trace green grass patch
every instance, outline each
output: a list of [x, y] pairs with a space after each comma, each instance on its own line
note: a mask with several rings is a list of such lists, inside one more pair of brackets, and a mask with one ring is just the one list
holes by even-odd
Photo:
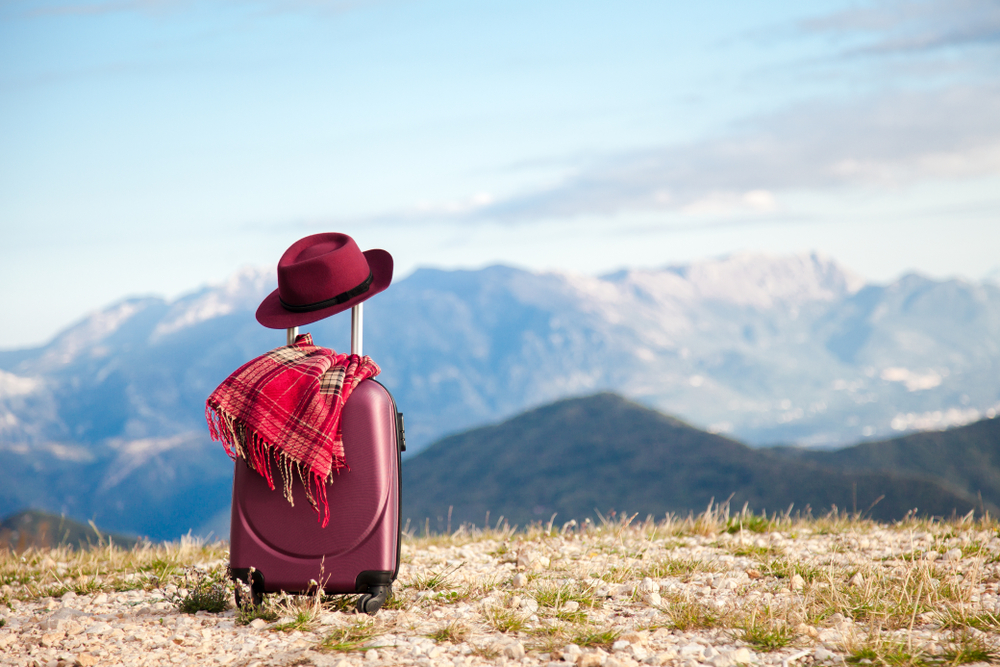
[[488, 625], [498, 631], [504, 633], [519, 632], [525, 629], [526, 625], [526, 619], [522, 614], [512, 609], [504, 607], [492, 607], [484, 610], [483, 615]]
[[325, 637], [317, 646], [317, 650], [328, 652], [351, 652], [364, 650], [366, 643], [376, 635], [376, 630], [370, 622], [361, 622], [335, 631]]
[[606, 630], [590, 630], [571, 635], [568, 641], [582, 647], [602, 648], [608, 651], [614, 642], [619, 638], [620, 632], [608, 629]]
[[471, 634], [471, 629], [466, 625], [457, 621], [453, 621], [448, 624], [428, 634], [428, 637], [439, 643], [447, 642], [456, 643], [460, 643], [466, 640]]
[[231, 593], [227, 578], [219, 571], [198, 579], [188, 590], [187, 594], [175, 604], [182, 613], [194, 614], [201, 610], [211, 613], [219, 613], [226, 610], [229, 606], [230, 597]]
[[314, 614], [306, 610], [298, 610], [292, 620], [276, 624], [273, 629], [277, 632], [287, 632], [300, 631], [305, 632], [310, 630], [314, 621]]
[[692, 599], [677, 597], [668, 601], [663, 609], [669, 619], [668, 627], [683, 631], [713, 628], [722, 625], [723, 615], [714, 608]]

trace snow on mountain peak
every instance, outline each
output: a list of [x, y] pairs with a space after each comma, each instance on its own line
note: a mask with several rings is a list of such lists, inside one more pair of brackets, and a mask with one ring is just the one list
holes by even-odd
[[636, 270], [623, 272], [607, 278], [635, 287], [659, 301], [670, 300], [712, 300], [759, 308], [769, 308], [778, 304], [797, 305], [813, 301], [830, 301], [857, 292], [865, 283], [864, 279], [837, 264], [832, 259], [818, 253], [777, 256], [755, 253], [740, 253], [722, 257], [684, 265], [669, 266], [659, 270]]
[[222, 283], [208, 287], [194, 294], [183, 297], [174, 303], [168, 313], [153, 331], [152, 337], [153, 341], [204, 321], [225, 315], [238, 310], [249, 308], [255, 309], [260, 300], [275, 287], [276, 271], [274, 267], [243, 267]]
[[65, 365], [71, 363], [81, 351], [91, 347], [112, 334], [130, 319], [143, 311], [158, 299], [146, 299], [131, 299], [121, 302], [103, 310], [92, 314], [57, 337], [52, 348], [46, 351], [40, 362], [40, 368]]

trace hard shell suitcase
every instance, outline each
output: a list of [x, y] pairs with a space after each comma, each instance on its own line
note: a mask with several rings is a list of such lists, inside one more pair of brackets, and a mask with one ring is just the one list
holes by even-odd
[[[294, 507], [283, 496], [280, 489], [270, 489], [265, 479], [239, 458], [235, 464], [230, 541], [230, 576], [237, 581], [237, 605], [259, 604], [265, 592], [307, 593], [322, 588], [326, 593], [359, 594], [357, 611], [374, 614], [391, 594], [391, 586], [398, 573], [400, 550], [400, 513], [401, 491], [400, 454], [405, 448], [402, 418], [389, 392], [379, 383], [369, 378], [356, 386], [342, 411], [342, 433], [349, 470], [336, 475], [327, 488], [331, 517], [326, 529], [321, 527], [298, 478], [293, 483]], [[362, 306], [352, 308], [352, 354], [361, 354]], [[288, 329], [289, 342], [294, 340], [296, 329]], [[249, 584], [249, 593], [243, 588], [239, 582]]]

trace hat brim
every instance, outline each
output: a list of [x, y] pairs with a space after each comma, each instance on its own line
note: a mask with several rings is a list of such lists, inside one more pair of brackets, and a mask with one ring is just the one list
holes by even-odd
[[387, 251], [379, 249], [374, 249], [363, 252], [372, 273], [372, 283], [367, 291], [345, 302], [319, 310], [307, 312], [293, 312], [286, 309], [281, 304], [277, 289], [268, 295], [262, 302], [256, 312], [256, 319], [263, 326], [274, 329], [285, 329], [309, 324], [347, 310], [386, 289], [391, 284], [393, 269], [393, 259]]

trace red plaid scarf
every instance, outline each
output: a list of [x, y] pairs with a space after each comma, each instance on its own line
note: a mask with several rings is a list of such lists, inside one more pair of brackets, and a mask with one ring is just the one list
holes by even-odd
[[293, 470], [297, 472], [305, 487], [307, 499], [317, 512], [322, 526], [327, 527], [330, 515], [325, 485], [332, 480], [334, 472], [346, 468], [341, 425], [342, 407], [361, 380], [379, 375], [380, 369], [368, 356], [342, 354], [314, 345], [310, 333], [296, 337], [294, 344], [277, 348], [245, 364], [226, 379], [206, 401], [206, 414], [212, 439], [222, 442], [230, 458], [241, 457], [275, 489], [269, 463], [273, 456], [278, 462], [286, 499], [294, 505], [292, 494]]

